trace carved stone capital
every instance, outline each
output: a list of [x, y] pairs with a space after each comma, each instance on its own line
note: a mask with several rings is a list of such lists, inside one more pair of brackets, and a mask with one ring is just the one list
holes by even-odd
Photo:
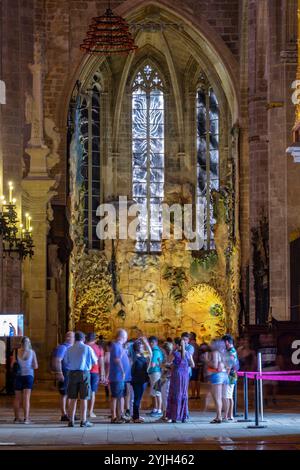
[[[47, 232], [49, 227], [48, 220], [49, 212], [48, 205], [53, 196], [58, 193], [53, 188], [56, 182], [55, 180], [48, 178], [37, 178], [27, 177], [22, 182], [23, 193], [22, 196], [22, 202], [25, 210], [27, 210], [32, 216], [34, 229], [34, 235], [43, 231], [43, 228]], [[34, 242], [36, 243], [36, 238]]]
[[48, 177], [47, 166], [47, 158], [46, 158], [50, 151], [48, 147], [26, 147], [25, 152], [31, 157], [30, 164], [30, 169], [28, 177], [34, 177], [32, 178], [41, 177]]

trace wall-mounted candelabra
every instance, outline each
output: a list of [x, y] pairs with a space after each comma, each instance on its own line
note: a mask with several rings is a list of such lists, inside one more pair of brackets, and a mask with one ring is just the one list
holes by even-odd
[[18, 222], [16, 200], [13, 196], [14, 187], [12, 182], [8, 182], [9, 193], [9, 197], [7, 201], [4, 195], [0, 196], [0, 251], [2, 251], [2, 256], [5, 256], [6, 252], [11, 257], [14, 253], [18, 255], [20, 260], [24, 260], [28, 255], [31, 259], [34, 253], [34, 247], [32, 237], [32, 219], [28, 213], [25, 214], [25, 224]]

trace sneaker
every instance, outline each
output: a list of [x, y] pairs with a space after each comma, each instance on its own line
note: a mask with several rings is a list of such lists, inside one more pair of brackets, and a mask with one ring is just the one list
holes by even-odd
[[93, 427], [93, 423], [92, 423], [88, 421], [81, 421], [80, 426], [81, 427], [87, 427], [85, 428]]
[[94, 412], [90, 412], [92, 413], [89, 413], [89, 417], [94, 418], [98, 417], [97, 416]]
[[160, 411], [155, 411], [154, 413], [153, 411], [150, 415], [150, 417], [159, 418], [163, 416], [163, 413]]
[[31, 419], [24, 419], [24, 421], [23, 421], [25, 425], [27, 425], [32, 424], [30, 420]]
[[69, 417], [66, 415], [62, 415], [61, 418], [61, 422], [68, 422], [69, 421]]
[[129, 416], [125, 414], [126, 415], [124, 415], [120, 418], [127, 422], [131, 421], [131, 417], [129, 413]]
[[68, 427], [75, 427], [75, 423], [73, 421], [69, 421], [68, 423]]
[[125, 417], [127, 417], [131, 418], [130, 414], [130, 410], [126, 410], [125, 415]]

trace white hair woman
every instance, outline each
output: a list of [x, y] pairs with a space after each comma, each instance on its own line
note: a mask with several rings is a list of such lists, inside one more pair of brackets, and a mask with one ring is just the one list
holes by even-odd
[[30, 399], [34, 381], [34, 370], [38, 368], [36, 353], [32, 349], [31, 342], [28, 337], [23, 337], [21, 341], [21, 346], [18, 351], [14, 363], [17, 367], [13, 366], [16, 370], [15, 389], [14, 411], [15, 417], [14, 422], [17, 423], [23, 422], [20, 418], [20, 410], [21, 404], [23, 401], [24, 419], [24, 424], [30, 424], [30, 420], [29, 416], [30, 410]]
[[226, 347], [224, 341], [220, 340], [216, 340], [212, 342], [210, 347], [211, 351], [208, 355], [207, 367], [207, 371], [208, 379], [211, 384], [211, 391], [214, 401], [216, 409], [216, 417], [211, 422], [211, 424], [218, 424], [222, 423], [222, 392], [223, 384], [228, 384], [228, 376], [225, 365], [225, 359], [224, 359]]

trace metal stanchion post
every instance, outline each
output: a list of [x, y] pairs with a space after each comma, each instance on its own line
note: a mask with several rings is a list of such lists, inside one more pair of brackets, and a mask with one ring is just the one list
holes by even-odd
[[252, 422], [252, 421], [248, 416], [248, 380], [247, 373], [245, 373], [243, 378], [244, 392], [244, 419], [238, 420], [238, 422]]
[[257, 374], [255, 374], [255, 425], [251, 425], [247, 427], [250, 429], [265, 428], [267, 427], [264, 425], [259, 424], [259, 382], [257, 378]]
[[236, 417], [240, 417], [242, 416], [240, 413], [239, 415], [237, 410], [238, 406], [238, 381], [237, 381], [234, 387], [234, 401], [233, 416]]
[[[258, 380], [259, 386], [259, 401], [260, 419], [263, 423], [264, 422], [264, 418], [263, 399], [263, 383], [262, 379], [260, 379]], [[258, 353], [258, 371], [261, 375], [262, 373], [262, 354], [260, 353]]]

